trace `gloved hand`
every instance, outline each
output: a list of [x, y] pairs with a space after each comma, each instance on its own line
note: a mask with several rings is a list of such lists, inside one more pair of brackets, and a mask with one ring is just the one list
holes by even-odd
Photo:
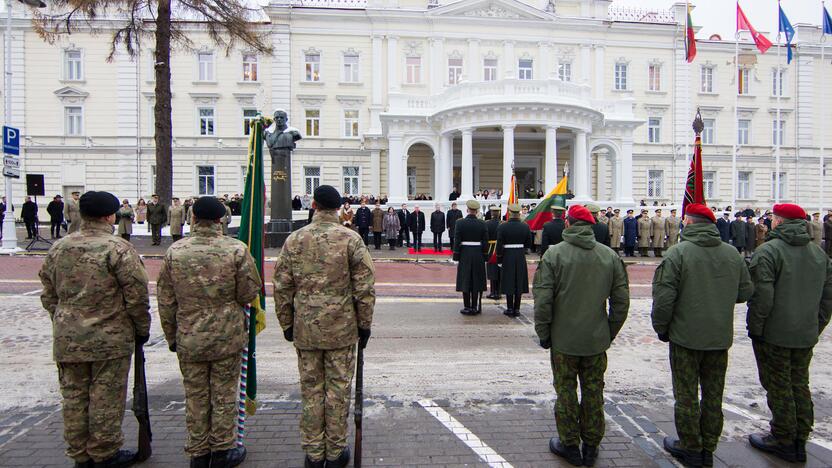
[[358, 327], [359, 343], [359, 347], [362, 349], [366, 348], [368, 342], [371, 335], [371, 330]]
[[287, 341], [292, 342], [293, 342], [293, 327], [289, 327], [283, 331], [284, 337]]
[[750, 332], [749, 331], [748, 335], [751, 340], [756, 343], [756, 342], [763, 343], [764, 341], [764, 339], [762, 335], [755, 335]]
[[660, 333], [657, 335], [659, 340], [666, 343], [670, 341], [668, 333]]
[[169, 351], [174, 352], [174, 354], [177, 350], [177, 347], [175, 342], [169, 344]]
[[149, 335], [142, 335], [136, 334], [135, 337], [136, 343], [140, 345], [143, 345], [149, 341], [150, 337]]
[[551, 340], [549, 339], [545, 340], [541, 340], [540, 342], [540, 346], [544, 349], [550, 349], [551, 347]]

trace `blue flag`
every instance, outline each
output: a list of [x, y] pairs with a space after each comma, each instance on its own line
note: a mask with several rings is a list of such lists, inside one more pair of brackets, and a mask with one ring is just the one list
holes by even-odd
[[823, 34], [832, 34], [832, 18], [829, 13], [825, 6], [823, 6]]
[[792, 60], [792, 48], [791, 43], [793, 39], [795, 31], [790, 22], [783, 11], [782, 7], [778, 6], [779, 10], [779, 32], [784, 33], [786, 38], [787, 52], [787, 62], [789, 65]]

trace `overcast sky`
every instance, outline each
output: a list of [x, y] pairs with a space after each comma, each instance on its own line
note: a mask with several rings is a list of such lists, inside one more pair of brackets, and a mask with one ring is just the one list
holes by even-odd
[[[724, 39], [732, 38], [735, 32], [736, 24], [736, 2], [732, 0], [695, 0], [690, 2], [695, 6], [692, 15], [692, 19], [694, 26], [702, 28], [696, 37], [706, 39], [713, 33], [719, 33]], [[740, 0], [740, 5], [751, 23], [759, 31], [769, 32], [768, 37], [774, 42], [776, 37], [778, 26], [777, 0]], [[782, 0], [781, 4], [788, 18], [792, 24], [803, 23], [821, 25], [821, 0]], [[619, 5], [634, 6], [650, 8], [669, 8], [676, 2], [672, 0], [615, 0], [614, 4]], [[832, 10], [832, 1], [827, 1], [827, 9]]]

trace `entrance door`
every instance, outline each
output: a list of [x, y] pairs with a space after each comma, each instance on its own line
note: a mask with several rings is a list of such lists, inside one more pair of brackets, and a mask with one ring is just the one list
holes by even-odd
[[515, 173], [519, 194], [519, 198], [536, 198], [539, 188], [539, 184], [537, 180], [537, 168], [515, 168]]

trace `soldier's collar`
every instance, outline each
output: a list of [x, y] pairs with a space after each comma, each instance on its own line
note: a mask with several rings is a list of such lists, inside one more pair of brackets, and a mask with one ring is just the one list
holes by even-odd
[[83, 219], [82, 217], [81, 229], [87, 231], [104, 232], [112, 234], [113, 230], [113, 226], [106, 222], [96, 219]]
[[222, 235], [222, 231], [221, 224], [211, 224], [203, 222], [199, 222], [194, 224], [192, 228], [192, 235], [200, 237], [219, 237]]
[[338, 222], [338, 216], [337, 211], [332, 211], [328, 210], [324, 211], [318, 209], [313, 216], [313, 222], [334, 222], [332, 223]]

